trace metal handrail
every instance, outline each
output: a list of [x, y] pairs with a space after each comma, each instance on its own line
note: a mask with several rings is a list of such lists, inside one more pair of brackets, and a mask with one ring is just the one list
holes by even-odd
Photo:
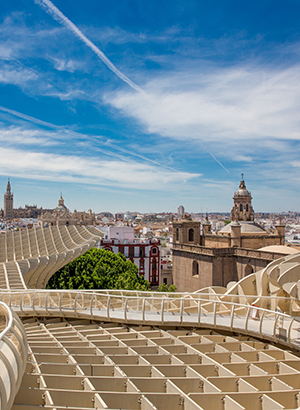
[[[74, 289], [70, 290], [54, 289], [53, 290], [47, 289], [17, 289], [9, 290], [0, 288], [0, 296], [2, 291], [6, 293], [12, 293], [16, 294], [25, 292], [28, 293], [34, 293], [36, 292], [43, 293], [62, 291], [86, 293], [96, 293], [103, 296], [109, 295], [112, 296], [118, 296], [114, 293], [120, 293], [120, 296], [126, 296], [126, 293], [131, 293], [130, 297], [139, 297], [145, 294], [152, 298], [154, 297], [158, 299], [165, 297], [169, 299], [174, 299], [178, 300], [182, 297], [188, 297], [192, 300], [197, 300], [202, 298], [207, 301], [213, 301], [207, 297], [221, 297], [236, 298], [255, 299], [270, 300], [291, 301], [300, 302], [296, 297], [290, 296], [286, 297], [282, 296], [254, 295], [217, 293], [200, 293], [178, 292], [168, 292], [146, 291], [127, 290], [111, 289], [101, 289], [97, 290], [93, 289]], [[224, 303], [228, 303], [227, 301], [223, 301]], [[136, 293], [136, 296], [131, 295]]]
[[8, 307], [4, 302], [0, 302], [0, 306], [4, 309], [5, 312], [8, 317], [8, 320], [5, 328], [0, 334], [0, 339], [1, 341], [6, 334], [11, 328], [13, 324], [13, 315], [11, 311]]
[[[300, 346], [297, 337], [293, 337], [292, 329], [289, 324], [291, 320], [300, 328], [300, 318], [295, 318], [283, 312], [231, 301], [213, 300], [207, 300], [206, 298], [188, 299], [184, 297], [175, 299], [170, 299], [150, 296], [146, 297], [106, 294], [95, 292], [60, 290], [46, 291], [47, 296], [38, 308], [44, 311], [40, 314], [34, 304], [37, 294], [45, 294], [45, 291], [36, 290], [32, 291], [24, 291], [19, 293], [20, 298], [16, 298], [15, 292], [7, 292], [5, 296], [10, 297], [11, 307], [21, 315], [32, 315], [72, 317], [82, 317], [97, 320], [117, 321], [127, 323], [143, 323], [148, 322], [157, 325], [178, 324], [191, 327], [197, 326], [212, 327], [216, 329], [226, 329], [263, 338], [292, 347], [299, 348]], [[288, 327], [283, 330], [289, 333], [287, 338], [278, 337], [278, 321], [280, 317]], [[98, 301], [103, 305], [105, 309], [94, 309], [92, 304]], [[255, 323], [251, 315], [252, 308], [257, 312], [257, 319]], [[111, 302], [116, 299], [120, 301], [120, 305], [116, 307]], [[272, 329], [270, 330], [269, 316], [273, 316]], [[25, 293], [32, 295], [32, 299], [21, 297]], [[82, 302], [82, 307], [78, 308], [79, 297]], [[227, 324], [224, 318], [230, 318]], [[268, 323], [269, 329], [264, 328]], [[256, 329], [253, 324], [258, 323]], [[136, 302], [130, 305], [130, 301]], [[185, 306], [188, 302], [189, 306]]]
[[[28, 349], [26, 333], [24, 328], [16, 314], [10, 309], [8, 305], [1, 301], [0, 304], [1, 310], [6, 319], [5, 329], [0, 334], [0, 362], [2, 362], [2, 371], [0, 375], [0, 386], [1, 406], [1, 410], [10, 410], [21, 383], [22, 378], [24, 374], [27, 360], [27, 353]], [[8, 348], [11, 354], [7, 354]], [[20, 302], [22, 305], [23, 297]]]

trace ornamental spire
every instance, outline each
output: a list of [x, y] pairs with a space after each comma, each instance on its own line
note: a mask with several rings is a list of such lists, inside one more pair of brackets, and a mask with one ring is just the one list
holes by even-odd
[[246, 189], [246, 187], [244, 179], [244, 175], [242, 172], [241, 177], [241, 179], [239, 187], [239, 189]]
[[10, 180], [8, 177], [8, 180], [6, 192], [7, 194], [11, 194], [11, 189]]

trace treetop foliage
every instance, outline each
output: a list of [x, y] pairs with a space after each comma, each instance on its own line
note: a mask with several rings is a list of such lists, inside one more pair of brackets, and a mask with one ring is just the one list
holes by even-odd
[[115, 254], [110, 251], [102, 249], [93, 248], [88, 251], [59, 270], [51, 277], [47, 285], [47, 289], [106, 289], [143, 290], [149, 290], [150, 286], [149, 282], [142, 276], [138, 276], [138, 269], [136, 265], [130, 261], [126, 260], [125, 256], [121, 253]]

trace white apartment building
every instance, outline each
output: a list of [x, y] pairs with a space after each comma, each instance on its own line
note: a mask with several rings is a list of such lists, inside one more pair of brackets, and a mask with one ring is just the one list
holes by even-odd
[[134, 231], [133, 227], [122, 226], [118, 227], [109, 227], [106, 239], [102, 239], [99, 244], [99, 248], [109, 250], [115, 253], [122, 253], [129, 260], [135, 263], [139, 270], [139, 274], [144, 276], [145, 279], [149, 281], [152, 286], [157, 286], [161, 284], [161, 244], [159, 239], [134, 239]]

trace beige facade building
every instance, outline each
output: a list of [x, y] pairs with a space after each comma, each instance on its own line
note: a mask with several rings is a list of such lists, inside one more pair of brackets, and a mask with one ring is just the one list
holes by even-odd
[[38, 219], [38, 226], [58, 226], [67, 225], [65, 226], [72, 225], [95, 225], [95, 215], [92, 210], [88, 210], [88, 212], [79, 212], [76, 210], [72, 213], [66, 206], [63, 198], [61, 193], [58, 203], [57, 207], [51, 211], [47, 211], [43, 213]]
[[282, 253], [259, 251], [260, 248], [276, 245], [284, 245], [285, 225], [277, 223], [275, 234], [270, 234], [254, 221], [254, 211], [252, 207], [252, 195], [247, 189], [242, 175], [239, 188], [234, 194], [233, 199], [234, 203], [231, 212], [231, 222], [215, 235], [211, 231], [211, 226], [208, 220], [202, 224], [193, 220], [189, 215], [185, 214], [182, 219], [173, 223], [173, 279], [178, 291], [194, 291], [209, 286], [226, 286], [227, 282], [239, 280], [251, 273], [260, 270], [273, 260], [282, 257]]

